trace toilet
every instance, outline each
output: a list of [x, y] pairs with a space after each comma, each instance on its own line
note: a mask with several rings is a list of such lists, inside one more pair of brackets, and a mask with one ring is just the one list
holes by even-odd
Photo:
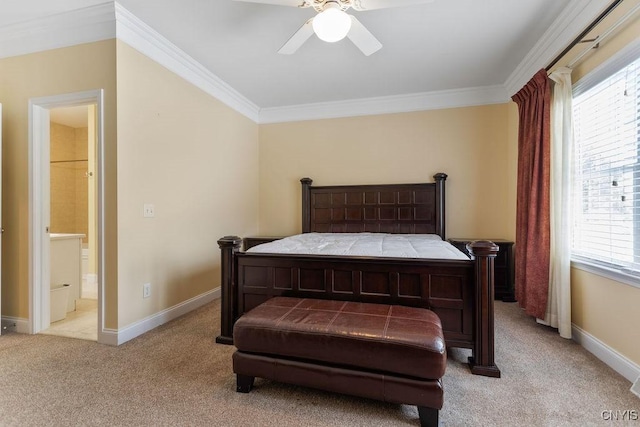
[[70, 285], [66, 284], [56, 285], [52, 286], [51, 290], [50, 299], [50, 323], [62, 320], [66, 318], [68, 301], [69, 297], [69, 293]]

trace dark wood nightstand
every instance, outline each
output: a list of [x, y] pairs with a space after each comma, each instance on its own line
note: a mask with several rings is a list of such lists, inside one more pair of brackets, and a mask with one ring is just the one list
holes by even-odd
[[251, 248], [260, 244], [267, 243], [284, 238], [282, 236], [278, 237], [272, 236], [267, 237], [265, 236], [258, 236], [256, 237], [245, 237], [243, 240], [243, 250], [245, 251]]
[[466, 248], [466, 244], [475, 240], [490, 240], [500, 247], [494, 263], [494, 295], [495, 299], [501, 299], [506, 302], [515, 302], [514, 271], [514, 242], [502, 239], [481, 239], [459, 238], [449, 238], [449, 242], [467, 255], [469, 254]]

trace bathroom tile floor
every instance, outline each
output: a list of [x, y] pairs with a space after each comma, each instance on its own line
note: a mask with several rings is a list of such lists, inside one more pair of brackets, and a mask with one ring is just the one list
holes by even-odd
[[52, 323], [49, 328], [41, 333], [51, 335], [88, 340], [97, 341], [97, 299], [78, 299], [76, 302], [76, 311], [68, 312], [65, 319]]

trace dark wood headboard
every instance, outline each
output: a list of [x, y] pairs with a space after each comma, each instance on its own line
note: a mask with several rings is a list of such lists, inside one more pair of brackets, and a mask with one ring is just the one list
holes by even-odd
[[357, 185], [339, 186], [313, 186], [310, 178], [302, 178], [302, 232], [370, 232], [416, 234], [439, 234], [445, 240], [445, 182], [447, 175], [443, 173], [434, 174], [435, 182], [420, 184]]

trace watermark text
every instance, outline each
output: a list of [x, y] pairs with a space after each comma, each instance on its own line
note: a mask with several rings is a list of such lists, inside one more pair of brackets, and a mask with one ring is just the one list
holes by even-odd
[[603, 410], [601, 414], [602, 419], [606, 421], [638, 421], [640, 418], [638, 410]]

